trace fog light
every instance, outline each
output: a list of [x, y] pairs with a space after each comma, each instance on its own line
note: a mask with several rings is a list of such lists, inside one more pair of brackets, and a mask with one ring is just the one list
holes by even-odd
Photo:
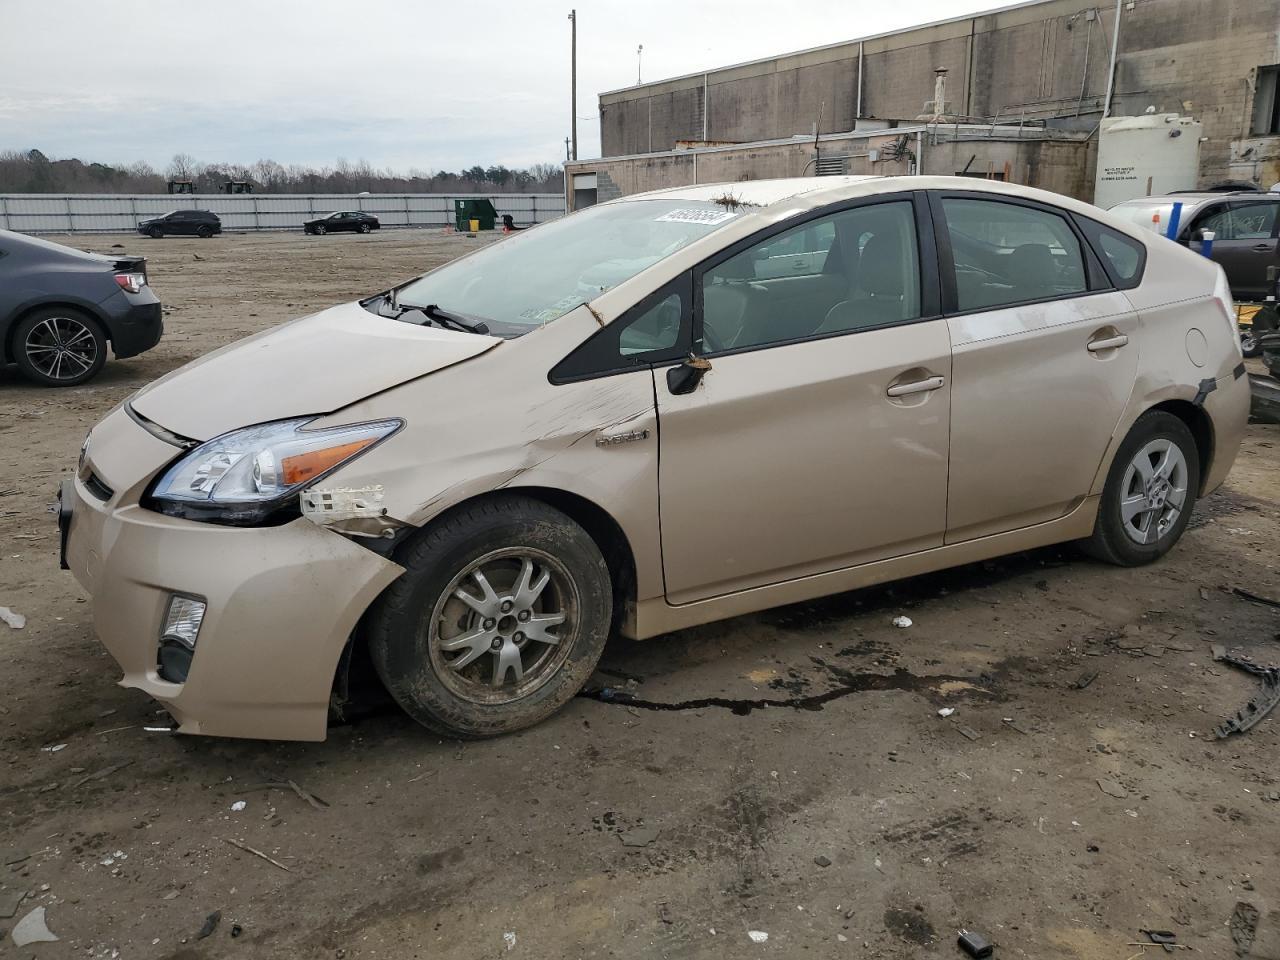
[[161, 634], [162, 642], [177, 642], [193, 652], [207, 604], [204, 601], [190, 597], [175, 594], [170, 597], [169, 604]]

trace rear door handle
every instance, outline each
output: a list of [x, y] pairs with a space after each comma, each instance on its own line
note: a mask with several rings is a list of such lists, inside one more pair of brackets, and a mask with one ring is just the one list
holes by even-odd
[[1272, 250], [1272, 244], [1266, 243], [1261, 243], [1253, 246], [1253, 250], [1257, 252], [1266, 252]]
[[1098, 352], [1122, 347], [1130, 341], [1126, 335], [1120, 334], [1115, 336], [1091, 341], [1086, 345], [1089, 352]]
[[946, 383], [943, 376], [935, 376], [923, 380], [894, 385], [887, 388], [886, 393], [888, 397], [895, 398], [914, 394], [934, 391], [942, 387]]

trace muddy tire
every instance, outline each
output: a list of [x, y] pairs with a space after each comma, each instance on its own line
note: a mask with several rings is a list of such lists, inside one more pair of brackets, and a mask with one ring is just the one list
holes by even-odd
[[1164, 411], [1150, 411], [1140, 417], [1118, 449], [1107, 476], [1093, 535], [1079, 544], [1086, 554], [1102, 561], [1123, 566], [1139, 566], [1158, 560], [1179, 540], [1191, 516], [1200, 483], [1198, 450], [1193, 436], [1182, 420]]
[[580, 690], [599, 660], [608, 635], [612, 612], [612, 586], [605, 560], [593, 539], [566, 515], [538, 501], [513, 496], [484, 499], [456, 510], [407, 543], [396, 559], [407, 571], [382, 594], [370, 616], [368, 640], [373, 663], [389, 692], [407, 713], [432, 731], [471, 740], [509, 733], [534, 725], [560, 708]]

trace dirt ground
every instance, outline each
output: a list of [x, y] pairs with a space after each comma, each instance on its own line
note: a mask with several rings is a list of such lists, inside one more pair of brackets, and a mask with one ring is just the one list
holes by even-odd
[[[1280, 948], [1280, 713], [1245, 736], [1213, 742], [1211, 728], [1254, 693], [1252, 678], [1210, 660], [1209, 643], [1225, 643], [1268, 663], [1280, 662], [1280, 611], [1230, 594], [1232, 586], [1280, 598], [1279, 427], [1254, 425], [1225, 488], [1201, 503], [1181, 546], [1155, 567], [1120, 571], [1050, 549], [697, 628], [639, 644], [614, 640], [592, 687], [629, 690], [634, 704], [598, 691], [528, 733], [466, 746], [434, 738], [394, 710], [331, 731], [325, 744], [291, 744], [187, 738], [143, 730], [161, 719], [144, 695], [116, 687], [117, 668], [94, 639], [86, 596], [59, 565], [51, 502], [90, 425], [139, 386], [207, 350], [309, 310], [378, 290], [484, 241], [433, 232], [385, 232], [367, 237], [227, 236], [206, 241], [77, 236], [74, 246], [144, 253], [168, 314], [162, 345], [75, 390], [41, 390], [0, 369], [0, 603], [27, 616], [25, 629], [0, 628], [0, 917], [5, 930], [38, 906], [61, 941], [19, 949], [4, 935], [0, 956], [165, 958], [790, 957], [957, 957], [956, 930], [981, 930], [1002, 957], [1130, 959], [1142, 928], [1169, 929], [1204, 958], [1234, 956], [1230, 919], [1239, 901], [1259, 911], [1253, 957]], [[291, 790], [261, 785], [289, 779], [324, 802], [317, 809]], [[215, 910], [222, 920], [207, 938], [198, 935]]]

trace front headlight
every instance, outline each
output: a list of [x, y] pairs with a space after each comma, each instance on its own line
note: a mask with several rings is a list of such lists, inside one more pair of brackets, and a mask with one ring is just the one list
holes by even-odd
[[394, 419], [307, 430], [306, 425], [315, 419], [308, 417], [274, 422], [234, 431], [198, 446], [174, 463], [154, 486], [150, 496], [162, 511], [179, 515], [250, 522], [262, 518], [296, 496], [297, 492], [399, 430], [404, 421]]

